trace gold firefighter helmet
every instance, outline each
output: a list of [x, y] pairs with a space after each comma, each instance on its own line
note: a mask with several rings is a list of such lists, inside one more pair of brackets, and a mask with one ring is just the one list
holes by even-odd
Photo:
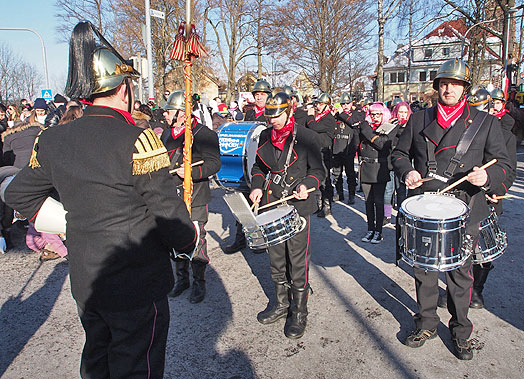
[[123, 82], [125, 78], [137, 78], [141, 75], [132, 66], [127, 64], [108, 49], [104, 47], [100, 47], [93, 53], [93, 61], [94, 79], [95, 85], [91, 94], [103, 93], [118, 87]]
[[265, 80], [261, 79], [258, 79], [253, 88], [252, 93], [253, 94], [255, 94], [257, 92], [264, 92], [270, 95], [272, 93], [270, 84]]
[[294, 92], [295, 92], [293, 88], [290, 86], [287, 85], [283, 86], [283, 92], [285, 92], [290, 98], [295, 95]]
[[265, 106], [264, 116], [271, 118], [280, 116], [284, 111], [290, 110], [290, 97], [284, 92], [279, 92], [273, 96], [268, 99]]
[[178, 110], [183, 111], [185, 110], [185, 106], [184, 91], [182, 90], [174, 90], [169, 96], [165, 104], [162, 109], [167, 110]]
[[342, 92], [339, 102], [341, 104], [347, 104], [351, 103], [351, 98], [349, 94], [345, 92], [343, 94]]
[[481, 86], [474, 86], [470, 92], [467, 97], [467, 102], [472, 106], [479, 110], [483, 110], [488, 104], [490, 99], [490, 95], [489, 91], [485, 88]]
[[122, 57], [111, 45], [91, 22], [87, 21], [81, 21], [74, 28], [71, 36], [69, 50], [69, 64], [67, 81], [66, 86], [66, 95], [71, 98], [80, 98], [87, 99], [96, 94], [102, 94], [116, 88], [128, 78], [136, 78], [140, 76], [139, 72], [133, 69], [132, 65], [127, 63]]
[[454, 58], [447, 61], [442, 64], [439, 68], [436, 76], [433, 82], [433, 88], [438, 91], [439, 85], [439, 80], [442, 78], [451, 79], [455, 79], [464, 82], [468, 87], [471, 83], [471, 74], [469, 66], [465, 62], [458, 58]]
[[332, 101], [332, 100], [331, 96], [327, 93], [323, 93], [318, 97], [317, 102], [317, 103], [321, 103], [331, 105]]
[[490, 95], [493, 100], [500, 100], [504, 102], [506, 101], [506, 97], [504, 91], [500, 88], [496, 88], [492, 91], [491, 91]]

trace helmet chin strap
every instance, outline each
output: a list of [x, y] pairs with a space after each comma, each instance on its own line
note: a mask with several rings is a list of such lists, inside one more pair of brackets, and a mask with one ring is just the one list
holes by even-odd
[[124, 83], [125, 81], [127, 95], [128, 101], [128, 113], [132, 114], [132, 108], [134, 104], [133, 103], [132, 98], [131, 87], [129, 84], [129, 78], [125, 78]]

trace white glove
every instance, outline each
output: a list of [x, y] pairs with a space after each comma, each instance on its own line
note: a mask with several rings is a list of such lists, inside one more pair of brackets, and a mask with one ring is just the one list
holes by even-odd
[[6, 242], [4, 237], [0, 237], [0, 252], [3, 254], [5, 254], [6, 250], [7, 247]]

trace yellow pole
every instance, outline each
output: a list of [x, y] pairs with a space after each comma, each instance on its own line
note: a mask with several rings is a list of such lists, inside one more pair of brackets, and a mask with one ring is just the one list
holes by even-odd
[[[184, 154], [184, 182], [183, 186], [184, 190], [184, 201], [191, 216], [191, 202], [193, 189], [193, 185], [191, 175], [192, 168], [191, 165], [191, 158], [193, 138], [192, 133], [192, 121], [191, 117], [192, 111], [192, 95], [191, 91], [192, 87], [191, 72], [191, 55], [187, 52], [184, 64], [185, 99], [185, 113], [186, 117], [185, 124], [185, 134], [183, 156]], [[191, 0], [186, 0], [186, 26], [185, 35], [187, 44], [187, 38], [191, 29]]]

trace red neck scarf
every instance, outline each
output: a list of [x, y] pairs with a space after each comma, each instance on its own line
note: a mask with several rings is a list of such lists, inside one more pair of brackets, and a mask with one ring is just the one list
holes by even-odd
[[397, 124], [399, 125], [403, 125], [407, 123], [408, 121], [409, 120], [404, 120], [404, 119], [402, 120], [398, 120]]
[[459, 103], [453, 106], [448, 106], [442, 105], [439, 100], [437, 107], [438, 111], [437, 112], [437, 122], [442, 128], [446, 129], [456, 122], [462, 114], [466, 104], [466, 100], [464, 97]]
[[507, 109], [503, 108], [502, 110], [493, 114], [495, 117], [500, 118], [504, 116], [508, 111]]
[[254, 110], [255, 113], [255, 117], [258, 117], [264, 114], [265, 108], [266, 107], [259, 108], [259, 107], [255, 105]]
[[277, 148], [282, 151], [284, 147], [286, 139], [290, 134], [293, 128], [294, 122], [295, 122], [294, 117], [295, 116], [290, 116], [288, 122], [284, 127], [277, 131], [274, 127], [271, 132], [271, 141], [273, 145]]
[[326, 107], [326, 111], [325, 109], [324, 111], [320, 113], [315, 116], [315, 121], [317, 121], [317, 122], [324, 117], [329, 113], [330, 113], [330, 111], [329, 107]]
[[370, 123], [370, 127], [371, 126], [373, 130], [375, 130], [382, 124], [380, 123]]
[[[171, 130], [171, 134], [174, 140], [175, 140], [182, 135], [185, 131], [185, 122], [180, 126], [173, 125]], [[192, 128], [196, 125], [197, 121], [192, 117], [192, 123], [191, 128]]]

